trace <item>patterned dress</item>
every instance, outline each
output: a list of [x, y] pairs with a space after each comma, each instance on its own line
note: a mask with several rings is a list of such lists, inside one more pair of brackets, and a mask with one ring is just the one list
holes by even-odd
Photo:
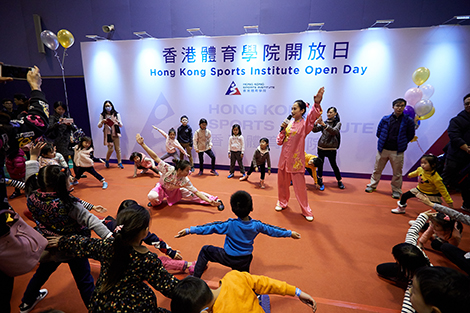
[[107, 239], [103, 240], [74, 235], [69, 237], [62, 237], [59, 242], [58, 246], [59, 250], [68, 252], [80, 257], [86, 257], [98, 260], [101, 264], [101, 270], [89, 307], [89, 312], [169, 312], [157, 306], [157, 300], [153, 291], [144, 281], [160, 292], [165, 296], [170, 298], [173, 290], [178, 280], [166, 271], [162, 266], [162, 264], [157, 255], [149, 251], [146, 253], [140, 253], [134, 250], [130, 254], [130, 262], [118, 283], [108, 291], [104, 292], [99, 292], [100, 288], [107, 276], [113, 251], [112, 247], [113, 239]]

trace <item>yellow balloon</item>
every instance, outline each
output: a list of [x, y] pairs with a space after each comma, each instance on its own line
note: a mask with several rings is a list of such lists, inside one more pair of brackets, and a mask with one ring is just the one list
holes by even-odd
[[427, 114], [423, 116], [419, 117], [419, 120], [425, 120], [429, 118], [434, 115], [435, 111], [435, 107], [433, 107], [431, 111]]
[[424, 67], [421, 67], [416, 70], [415, 71], [412, 76], [412, 79], [415, 84], [419, 86], [421, 85], [429, 79], [430, 73], [429, 69], [428, 69]]
[[63, 29], [57, 33], [57, 38], [60, 44], [66, 49], [70, 47], [74, 44], [74, 37], [70, 31]]

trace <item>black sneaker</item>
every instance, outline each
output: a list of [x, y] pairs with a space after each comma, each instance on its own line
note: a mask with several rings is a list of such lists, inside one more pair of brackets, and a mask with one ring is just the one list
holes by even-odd
[[340, 181], [339, 180], [338, 185], [339, 189], [345, 189], [345, 188], [344, 184]]
[[220, 203], [217, 208], [218, 208], [219, 211], [223, 211], [225, 207], [224, 206], [223, 202], [220, 200], [217, 201], [220, 202]]
[[48, 292], [48, 290], [46, 289], [41, 289], [39, 292], [39, 294], [36, 299], [34, 303], [30, 305], [25, 304], [27, 303], [23, 303], [19, 306], [20, 310], [20, 313], [27, 313], [31, 311], [39, 302], [47, 296]]
[[9, 199], [13, 199], [18, 197], [21, 196], [21, 192], [20, 191], [16, 191], [16, 190], [12, 193], [13, 194], [9, 196]]

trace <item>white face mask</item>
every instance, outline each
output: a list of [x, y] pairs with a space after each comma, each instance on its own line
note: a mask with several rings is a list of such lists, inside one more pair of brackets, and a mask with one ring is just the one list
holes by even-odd
[[112, 110], [112, 107], [107, 106], [106, 108], [105, 106], [106, 111], [109, 112]]

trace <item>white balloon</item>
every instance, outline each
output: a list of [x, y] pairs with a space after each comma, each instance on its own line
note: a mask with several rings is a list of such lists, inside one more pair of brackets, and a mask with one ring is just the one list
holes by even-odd
[[422, 95], [422, 99], [430, 99], [434, 92], [434, 87], [432, 85], [428, 84], [424, 85], [419, 86], [419, 88], [422, 92], [423, 96]]
[[414, 106], [415, 113], [420, 117], [425, 115], [431, 112], [433, 105], [432, 101], [427, 99], [424, 99], [420, 101]]

